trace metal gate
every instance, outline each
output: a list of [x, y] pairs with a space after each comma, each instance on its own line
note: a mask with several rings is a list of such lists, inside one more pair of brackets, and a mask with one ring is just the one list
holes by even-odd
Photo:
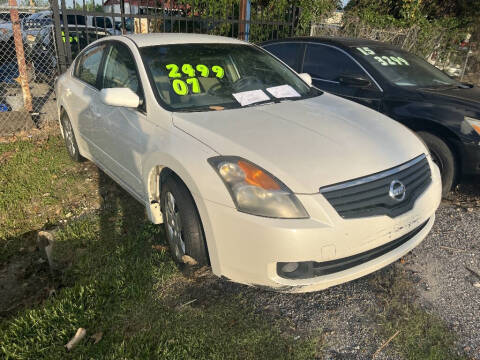
[[265, 1], [257, 0], [228, 0], [221, 3], [215, 0], [193, 1], [183, 0], [179, 1], [167, 0], [101, 0], [101, 2], [89, 3], [84, 0], [73, 0], [73, 5], [71, 1], [60, 0], [59, 4], [52, 2], [52, 7], [58, 51], [60, 69], [64, 70], [72, 61], [81, 49], [93, 41], [104, 36], [124, 34], [161, 32], [168, 33], [199, 33], [220, 35], [239, 38], [254, 42], [291, 36], [295, 34], [300, 10], [293, 2], [282, 4], [275, 2], [270, 5], [263, 5]]
[[9, 0], [9, 5], [0, 6], [0, 135], [6, 135], [22, 130], [43, 126], [56, 118], [53, 88], [53, 81], [58, 69], [55, 42], [47, 40], [53, 35], [54, 29], [51, 16], [50, 6], [17, 6], [16, 0]]
[[283, 2], [256, 0], [225, 0], [221, 2], [213, 0], [52, 0], [48, 6], [18, 6], [16, 0], [9, 0], [9, 5], [0, 6], [0, 136], [35, 127], [41, 127], [55, 122], [57, 117], [54, 94], [54, 81], [57, 75], [66, 70], [80, 50], [97, 39], [106, 36], [123, 34], [160, 32], [171, 33], [201, 33], [228, 36], [255, 42], [291, 36], [296, 34], [300, 10], [293, 1]]

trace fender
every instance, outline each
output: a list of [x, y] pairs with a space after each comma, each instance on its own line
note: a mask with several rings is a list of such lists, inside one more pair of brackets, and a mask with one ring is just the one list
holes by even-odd
[[480, 113], [468, 109], [460, 102], [454, 106], [451, 104], [434, 101], [430, 101], [430, 94], [424, 94], [423, 99], [408, 99], [404, 100], [396, 98], [385, 99], [383, 112], [387, 115], [405, 125], [415, 131], [424, 130], [429, 131], [442, 137], [446, 140], [452, 142], [478, 143], [478, 136], [469, 125], [465, 122], [465, 116], [470, 116], [474, 118], [479, 117]]
[[[195, 149], [185, 149], [193, 144], [190, 139], [190, 145], [181, 150], [181, 146], [179, 146], [177, 151], [161, 152], [151, 152], [143, 164], [143, 180], [145, 185], [148, 198], [148, 202], [146, 206], [148, 217], [154, 223], [161, 223], [163, 220], [160, 210], [161, 176], [162, 172], [168, 169], [176, 174], [185, 184], [189, 190], [195, 202], [203, 227], [212, 269], [213, 273], [221, 276], [221, 272], [218, 249], [213, 233], [206, 205], [206, 201], [212, 201], [235, 209], [233, 201], [224, 184], [220, 178], [211, 167], [207, 161], [208, 157], [219, 155], [209, 148], [199, 142]], [[171, 155], [172, 154], [188, 157], [195, 153], [197, 160], [199, 152], [204, 152], [204, 161], [200, 162], [196, 162], [186, 161], [185, 163], [193, 164], [194, 168], [187, 170], [180, 159]], [[195, 176], [192, 174], [201, 174], [201, 176]]]

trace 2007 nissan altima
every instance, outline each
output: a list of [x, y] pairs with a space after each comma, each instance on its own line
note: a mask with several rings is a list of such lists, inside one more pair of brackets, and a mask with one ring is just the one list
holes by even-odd
[[96, 41], [82, 51], [56, 84], [59, 118], [68, 151], [74, 160], [90, 159], [146, 207], [149, 219], [156, 224], [164, 224], [173, 257], [180, 263], [184, 254], [211, 266], [213, 273], [241, 283], [294, 292], [319, 290], [366, 275], [393, 262], [417, 246], [430, 231], [441, 196], [440, 174], [423, 143], [406, 127], [366, 107], [313, 88], [308, 75], [298, 74], [262, 49], [239, 40], [205, 35], [181, 34], [150, 34], [143, 35], [113, 36]]

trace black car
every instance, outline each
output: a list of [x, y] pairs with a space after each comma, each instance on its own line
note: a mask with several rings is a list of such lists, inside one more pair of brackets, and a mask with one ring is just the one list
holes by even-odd
[[23, 20], [23, 31], [35, 29], [40, 29], [53, 23], [52, 16], [52, 12], [50, 11], [43, 11], [32, 14]]
[[480, 91], [478, 87], [455, 80], [417, 56], [390, 45], [379, 42], [359, 39], [303, 37], [264, 42], [261, 46], [278, 57], [296, 71], [310, 74], [314, 86], [326, 91], [349, 99], [374, 109], [402, 123], [417, 133], [428, 146], [434, 161], [439, 165], [442, 175], [444, 195], [464, 175], [480, 175]]

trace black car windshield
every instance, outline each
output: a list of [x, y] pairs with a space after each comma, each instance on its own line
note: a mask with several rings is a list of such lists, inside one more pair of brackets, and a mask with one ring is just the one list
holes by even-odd
[[461, 84], [424, 60], [412, 54], [401, 50], [371, 46], [358, 46], [353, 49], [360, 56], [367, 61], [388, 80], [398, 86], [411, 87], [433, 87], [458, 86]]
[[197, 111], [220, 110], [224, 108], [234, 108], [276, 101], [289, 100], [296, 100], [319, 95], [321, 92], [305, 84], [297, 75], [284, 65], [266, 52], [253, 46], [237, 44], [177, 44], [146, 47], [140, 50], [144, 62], [150, 74], [152, 86], [163, 103], [169, 109], [175, 111]]

